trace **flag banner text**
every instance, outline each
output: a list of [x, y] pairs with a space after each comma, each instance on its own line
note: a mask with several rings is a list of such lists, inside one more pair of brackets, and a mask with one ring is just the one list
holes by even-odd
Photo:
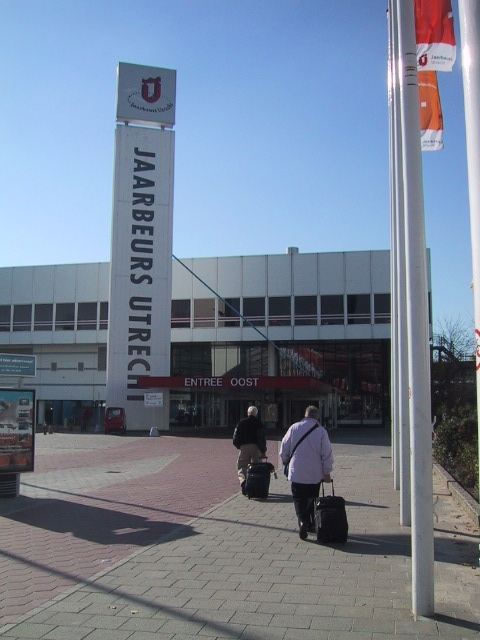
[[451, 0], [415, 0], [415, 20], [417, 51], [417, 65], [419, 70], [430, 71], [438, 71], [451, 72], [455, 62], [456, 56], [456, 45]]

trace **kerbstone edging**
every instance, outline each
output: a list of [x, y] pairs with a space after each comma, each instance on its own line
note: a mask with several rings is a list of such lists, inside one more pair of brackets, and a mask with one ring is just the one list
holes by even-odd
[[476, 528], [479, 524], [479, 504], [468, 492], [464, 490], [454, 478], [438, 463], [434, 462], [433, 465], [433, 474], [441, 477], [447, 490], [451, 495], [455, 502], [469, 518]]

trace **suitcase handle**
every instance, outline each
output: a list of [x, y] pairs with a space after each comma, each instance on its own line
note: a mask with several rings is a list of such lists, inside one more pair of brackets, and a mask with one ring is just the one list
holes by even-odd
[[[320, 484], [321, 484], [322, 490], [322, 496], [325, 497], [325, 490], [324, 485], [325, 487], [325, 482], [322, 480]], [[333, 479], [331, 479], [330, 483], [326, 483], [331, 485], [332, 492], [332, 496], [335, 496], [334, 489]]]
[[[272, 464], [272, 473], [275, 479], [279, 478], [278, 477], [275, 469]], [[266, 462], [268, 462], [268, 456], [266, 456], [262, 458]]]

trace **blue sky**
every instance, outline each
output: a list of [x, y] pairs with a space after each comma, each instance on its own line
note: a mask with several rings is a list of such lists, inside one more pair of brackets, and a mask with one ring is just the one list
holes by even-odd
[[[110, 251], [117, 63], [123, 62], [177, 69], [174, 230], [173, 249], [178, 258], [283, 253], [291, 245], [303, 252], [389, 249], [390, 241], [387, 74], [387, 0], [89, 0], [0, 0], [1, 76], [2, 80], [0, 165], [1, 213], [4, 227], [0, 266], [109, 261]], [[457, 2], [453, 0], [457, 40], [457, 62], [452, 74], [438, 74], [445, 126], [444, 151], [423, 154], [426, 239], [432, 253], [433, 309], [434, 323], [458, 319], [473, 326], [472, 271], [460, 41]]]

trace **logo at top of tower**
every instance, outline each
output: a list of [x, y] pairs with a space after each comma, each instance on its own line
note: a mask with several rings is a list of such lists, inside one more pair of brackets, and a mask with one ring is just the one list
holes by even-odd
[[158, 124], [166, 126], [174, 126], [175, 116], [176, 72], [173, 70], [142, 66], [125, 63], [119, 63], [117, 114], [117, 120], [135, 123]]
[[143, 112], [156, 113], [164, 113], [174, 108], [174, 99], [162, 95], [162, 85], [161, 76], [153, 78], [142, 78], [139, 90], [131, 92], [128, 96], [128, 104], [133, 108]]
[[[141, 93], [143, 100], [149, 103], [156, 103], [161, 96], [161, 78], [158, 76], [155, 78], [142, 79], [142, 84]], [[149, 85], [153, 85], [151, 90], [149, 89]]]

